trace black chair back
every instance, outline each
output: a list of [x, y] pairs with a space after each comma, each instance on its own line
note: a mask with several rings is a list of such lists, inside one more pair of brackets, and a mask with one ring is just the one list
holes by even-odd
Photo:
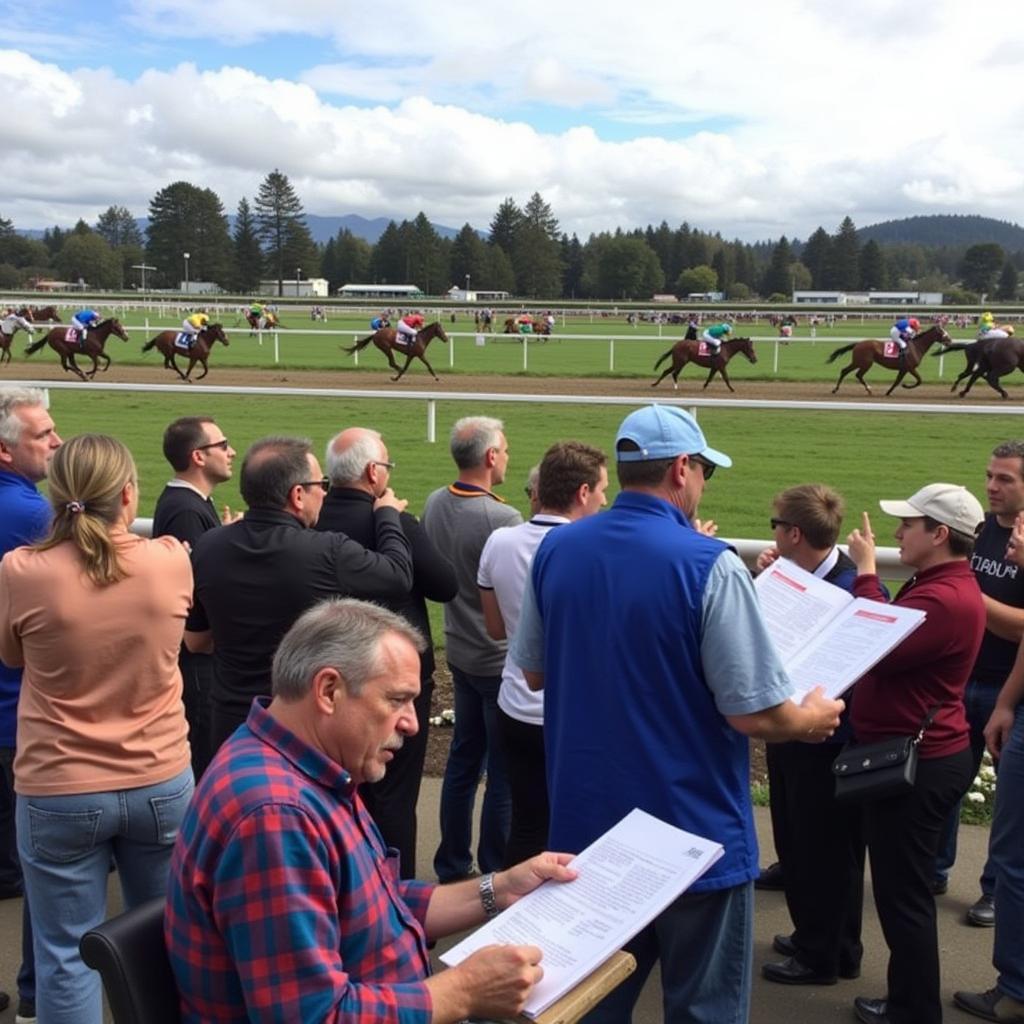
[[80, 943], [80, 952], [85, 963], [100, 973], [112, 1015], [114, 1024], [180, 1024], [179, 997], [163, 939], [164, 898], [156, 898], [105, 922], [84, 935]]

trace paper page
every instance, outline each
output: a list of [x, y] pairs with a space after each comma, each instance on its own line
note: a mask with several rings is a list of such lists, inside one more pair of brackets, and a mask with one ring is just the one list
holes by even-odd
[[792, 699], [798, 703], [807, 692], [820, 684], [829, 697], [838, 697], [925, 620], [925, 611], [859, 598], [848, 605], [804, 651], [785, 668], [797, 691]]
[[529, 944], [542, 948], [544, 976], [532, 992], [523, 1012], [535, 1017], [581, 981], [671, 903], [724, 853], [721, 845], [669, 825], [636, 808], [571, 862], [580, 877], [569, 883], [546, 882], [442, 955], [442, 962], [452, 967], [480, 948], [494, 944]]
[[851, 595], [842, 589], [811, 574], [785, 558], [779, 558], [756, 577], [754, 585], [765, 624], [781, 661], [785, 664], [803, 650], [811, 639], [835, 616], [852, 601]]

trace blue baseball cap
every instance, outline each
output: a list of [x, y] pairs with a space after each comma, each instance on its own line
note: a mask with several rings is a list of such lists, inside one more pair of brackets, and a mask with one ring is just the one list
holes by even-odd
[[[630, 413], [622, 423], [616, 436], [617, 462], [637, 462], [673, 458], [681, 454], [698, 455], [719, 467], [730, 468], [733, 462], [727, 455], [708, 446], [702, 431], [693, 417], [681, 408], [654, 404]], [[631, 451], [618, 451], [618, 443], [624, 440], [634, 441], [639, 450]]]

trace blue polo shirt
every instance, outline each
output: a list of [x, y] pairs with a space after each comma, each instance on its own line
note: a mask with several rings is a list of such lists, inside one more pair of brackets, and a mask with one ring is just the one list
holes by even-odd
[[[50, 504], [38, 491], [33, 483], [20, 475], [0, 470], [0, 557], [14, 548], [36, 542], [48, 532], [51, 518]], [[0, 662], [0, 747], [15, 747], [17, 702], [21, 684], [22, 670], [9, 667]]]
[[672, 824], [722, 843], [726, 853], [692, 889], [717, 890], [748, 882], [758, 874], [758, 854], [749, 789], [749, 740], [730, 726], [724, 716], [754, 713], [785, 701], [793, 690], [765, 630], [748, 572], [726, 543], [695, 532], [682, 512], [661, 498], [624, 490], [608, 511], [553, 530], [538, 548], [511, 655], [525, 669], [545, 672], [545, 739], [551, 812], [550, 847], [579, 852], [636, 806]]

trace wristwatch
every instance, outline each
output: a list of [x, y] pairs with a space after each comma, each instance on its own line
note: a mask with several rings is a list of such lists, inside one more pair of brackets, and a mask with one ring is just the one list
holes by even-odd
[[494, 886], [494, 872], [482, 875], [479, 884], [479, 893], [481, 904], [487, 918], [491, 918], [497, 915], [499, 911], [496, 900]]

